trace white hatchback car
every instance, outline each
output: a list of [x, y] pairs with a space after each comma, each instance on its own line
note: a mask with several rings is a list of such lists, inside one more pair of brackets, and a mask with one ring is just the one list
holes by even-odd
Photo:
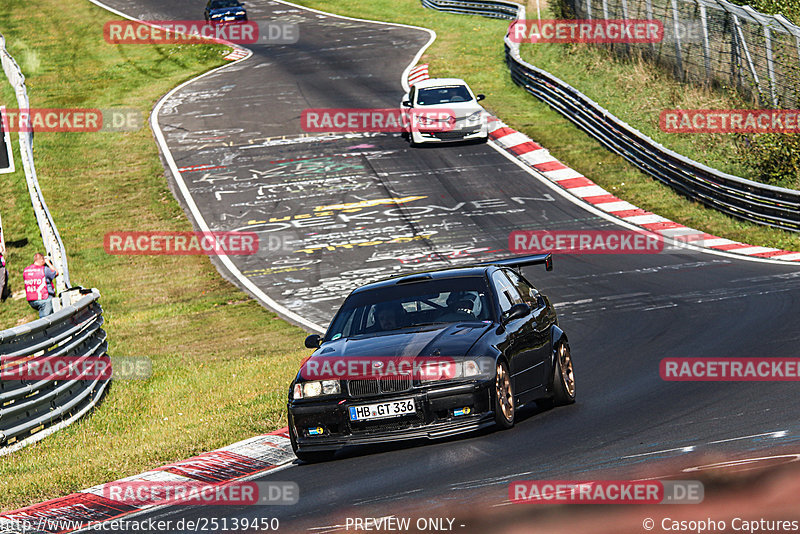
[[401, 105], [404, 111], [410, 111], [409, 126], [403, 134], [408, 136], [411, 144], [473, 140], [487, 141], [488, 137], [487, 112], [478, 102], [486, 97], [482, 94], [474, 94], [464, 80], [453, 78], [435, 78], [421, 81], [412, 86], [409, 92], [404, 95]]

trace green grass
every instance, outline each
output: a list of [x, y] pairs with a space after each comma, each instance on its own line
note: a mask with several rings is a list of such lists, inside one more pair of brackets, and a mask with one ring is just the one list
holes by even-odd
[[[100, 289], [111, 355], [149, 357], [155, 373], [149, 380], [115, 382], [101, 406], [89, 417], [28, 448], [0, 458], [0, 510], [12, 509], [140, 472], [285, 426], [285, 401], [288, 385], [306, 349], [301, 349], [304, 333], [268, 312], [222, 278], [205, 256], [109, 256], [103, 250], [103, 236], [111, 230], [191, 230], [191, 225], [168, 188], [153, 136], [145, 120], [141, 131], [123, 133], [36, 133], [34, 146], [39, 182], [67, 249], [72, 283]], [[172, 87], [222, 63], [228, 49], [219, 45], [116, 46], [104, 43], [101, 30], [111, 14], [82, 0], [4, 0], [0, 6], [0, 32], [25, 73], [32, 107], [136, 108], [146, 119], [155, 102]], [[6, 234], [12, 290], [22, 290], [21, 271], [42, 247], [19, 159], [17, 135], [13, 134], [18, 172], [0, 176], [4, 190], [0, 204]], [[0, 304], [0, 328], [7, 328], [38, 317], [23, 298]], [[3, 82], [0, 103], [9, 108], [18, 107], [12, 89]]]
[[[549, 150], [557, 158], [624, 200], [680, 223], [719, 236], [756, 245], [800, 251], [800, 234], [765, 227], [731, 218], [679, 195], [604, 148], [553, 110], [512, 82], [505, 64], [502, 40], [509, 22], [474, 16], [449, 14], [423, 8], [418, 0], [377, 0], [366, 3], [356, 0], [296, 0], [299, 4], [348, 16], [421, 26], [435, 30], [438, 38], [421, 59], [420, 63], [429, 63], [432, 77], [461, 77], [477, 91], [487, 95], [484, 106], [512, 127], [525, 133]], [[729, 151], [736, 150], [732, 137], [725, 135], [678, 136], [657, 131], [659, 110], [691, 102], [690, 108], [732, 105], [736, 98], [723, 92], [716, 93], [668, 81], [668, 77], [647, 64], [616, 60], [601, 49], [584, 46], [530, 45], [523, 48], [524, 56], [538, 67], [556, 74], [593, 98], [602, 106], [664, 144], [688, 156], [731, 173], [747, 174], [753, 171], [736, 162]], [[535, 13], [535, 2], [528, 1], [528, 13]], [[550, 16], [546, 9], [542, 18]]]

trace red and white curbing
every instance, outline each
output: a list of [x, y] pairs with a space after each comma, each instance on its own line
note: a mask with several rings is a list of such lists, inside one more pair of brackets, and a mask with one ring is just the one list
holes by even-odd
[[498, 119], [493, 118], [490, 122], [490, 138], [507, 151], [570, 193], [595, 207], [627, 222], [664, 236], [706, 248], [750, 256], [788, 261], [800, 261], [800, 253], [767, 247], [754, 246], [722, 238], [684, 226], [622, 200], [602, 188], [578, 172], [561, 163], [545, 149], [523, 134], [509, 127]]
[[[495, 117], [489, 116], [489, 136], [500, 147], [570, 193], [597, 208], [628, 223], [636, 225], [645, 229], [682, 242], [705, 248], [756, 257], [795, 262], [800, 262], [800, 253], [767, 247], [754, 246], [722, 238], [684, 226], [622, 200], [602, 188], [578, 172], [563, 164], [550, 154], [548, 150], [539, 145], [524, 134], [513, 129]], [[429, 78], [428, 63], [410, 69], [407, 82], [411, 85], [421, 80]]]
[[[261, 435], [212, 451], [115, 482], [184, 482], [199, 481], [213, 486], [225, 484], [237, 480], [246, 480], [292, 462], [296, 459], [291, 446], [287, 427], [265, 435]], [[91, 524], [110, 520], [157, 507], [157, 503], [138, 506], [109, 499], [103, 490], [107, 484], [102, 484], [70, 495], [9, 512], [0, 515], [0, 532], [14, 532], [24, 525], [26, 534], [59, 534], [84, 528]]]
[[423, 64], [415, 67], [410, 70], [408, 76], [408, 82], [409, 86], [412, 86], [418, 82], [424, 80], [429, 79], [428, 64]]
[[242, 48], [227, 42], [223, 44], [226, 44], [233, 47], [233, 50], [227, 55], [223, 59], [230, 61], [236, 61], [240, 59], [246, 58], [250, 53], [249, 49]]

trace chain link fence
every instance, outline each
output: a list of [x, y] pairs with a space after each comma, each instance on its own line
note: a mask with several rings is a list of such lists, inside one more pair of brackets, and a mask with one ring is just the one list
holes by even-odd
[[576, 19], [644, 19], [661, 21], [664, 28], [664, 39], [659, 43], [611, 45], [616, 53], [623, 55], [637, 54], [650, 58], [674, 71], [677, 78], [686, 82], [732, 87], [762, 107], [793, 109], [800, 107], [800, 28], [780, 15], [771, 16], [762, 14], [747, 6], [741, 7], [722, 0], [559, 0], [560, 16]]

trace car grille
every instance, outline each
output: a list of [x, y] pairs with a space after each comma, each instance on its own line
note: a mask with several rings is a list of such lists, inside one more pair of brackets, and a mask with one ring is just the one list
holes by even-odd
[[453, 131], [431, 132], [434, 137], [441, 139], [461, 139], [466, 136], [471, 134], [478, 133], [477, 131], [466, 131], [461, 130], [457, 131]]
[[375, 432], [399, 430], [423, 426], [425, 422], [424, 414], [419, 411], [415, 414], [398, 418], [376, 420], [360, 421], [350, 421], [350, 430], [355, 433], [364, 432]]
[[407, 391], [411, 389], [412, 385], [412, 381], [410, 376], [406, 377], [354, 380], [348, 380], [348, 386], [349, 394], [355, 397], [377, 395], [383, 393], [394, 393]]

